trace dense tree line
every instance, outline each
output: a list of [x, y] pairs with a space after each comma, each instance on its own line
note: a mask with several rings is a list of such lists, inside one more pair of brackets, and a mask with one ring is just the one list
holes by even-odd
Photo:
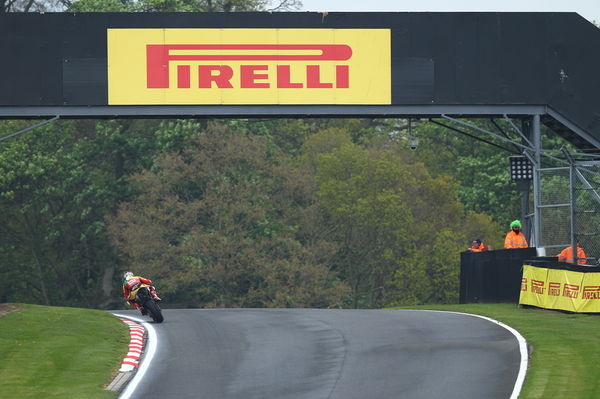
[[80, 12], [190, 12], [213, 12], [280, 11], [293, 10], [299, 8], [301, 2], [297, 0], [0, 0], [0, 13], [5, 12], [55, 12], [59, 11]]
[[[184, 120], [64, 121], [53, 123], [1, 143], [0, 154], [0, 204], [2, 223], [0, 247], [0, 300], [100, 307], [119, 303], [120, 274], [128, 268], [155, 279], [160, 292], [172, 303], [184, 306], [315, 307], [377, 307], [391, 304], [456, 301], [458, 286], [458, 255], [474, 235], [501, 236], [492, 217], [471, 211], [457, 199], [461, 187], [450, 174], [431, 173], [418, 152], [411, 151], [391, 133], [367, 120], [296, 120], [238, 120], [215, 122]], [[0, 122], [0, 133], [4, 136], [26, 125], [25, 121]]]

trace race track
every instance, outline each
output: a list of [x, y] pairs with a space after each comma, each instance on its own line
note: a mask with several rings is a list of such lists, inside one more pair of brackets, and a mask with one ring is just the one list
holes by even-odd
[[[442, 312], [397, 310], [239, 309], [196, 309], [192, 310], [164, 310], [165, 323], [153, 325], [158, 337], [157, 351], [148, 370], [130, 398], [285, 399], [387, 399], [391, 398], [424, 399], [440, 398], [451, 399], [485, 398], [490, 399], [511, 398], [521, 359], [518, 341], [511, 332], [490, 321], [468, 315]], [[115, 313], [141, 318], [137, 311], [124, 311]]]

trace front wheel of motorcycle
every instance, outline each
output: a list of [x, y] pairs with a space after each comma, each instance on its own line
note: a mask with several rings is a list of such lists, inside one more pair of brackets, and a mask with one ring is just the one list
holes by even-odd
[[149, 314], [154, 321], [154, 322], [159, 323], [163, 322], [164, 318], [162, 314], [161, 308], [159, 306], [154, 300], [150, 299], [149, 299], [144, 305]]

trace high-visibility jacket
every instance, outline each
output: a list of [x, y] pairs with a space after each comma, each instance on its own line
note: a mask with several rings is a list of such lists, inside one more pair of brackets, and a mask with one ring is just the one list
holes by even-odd
[[[569, 246], [565, 248], [558, 254], [558, 260], [562, 262], [574, 263], [573, 262], [573, 255], [572, 246]], [[578, 264], [587, 264], [586, 257], [586, 255], [584, 251], [581, 247], [577, 247], [577, 252]]]
[[478, 248], [477, 248], [473, 245], [470, 249], [471, 252], [478, 252], [487, 251], [488, 249], [484, 244], [482, 241]]
[[520, 232], [517, 234], [512, 230], [506, 234], [504, 248], [509, 249], [513, 249], [528, 248], [527, 240], [522, 232]]

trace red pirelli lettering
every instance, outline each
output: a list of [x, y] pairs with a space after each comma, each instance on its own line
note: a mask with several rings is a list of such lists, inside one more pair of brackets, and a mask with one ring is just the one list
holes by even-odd
[[291, 73], [290, 69], [291, 69], [290, 65], [277, 65], [277, 88], [302, 88], [304, 83], [298, 82], [291, 82]]
[[585, 299], [600, 299], [600, 286], [584, 286], [583, 290], [583, 294], [582, 298]]
[[[196, 45], [186, 44], [176, 44], [162, 45], [148, 44], [146, 51], [147, 88], [169, 88], [169, 71], [171, 62], [225, 61], [346, 61], [352, 57], [352, 48], [344, 44], [200, 44]], [[322, 82], [321, 77], [320, 65], [308, 65], [306, 69], [306, 88], [333, 88], [350, 88], [349, 65], [335, 65], [335, 82]], [[232, 88], [231, 81], [234, 72], [230, 65], [199, 65], [199, 88], [211, 88], [213, 83], [219, 88]], [[269, 68], [265, 65], [240, 65], [240, 84], [242, 88], [269, 88], [269, 83], [263, 81], [269, 78], [267, 73], [258, 73]], [[304, 82], [291, 82], [290, 65], [278, 65], [276, 69], [277, 79], [277, 88], [303, 88]], [[190, 65], [177, 65], [177, 88], [190, 88]], [[256, 54], [241, 54], [240, 51], [256, 51]]]
[[233, 75], [233, 70], [230, 66], [222, 65], [199, 65], [198, 68], [199, 84], [199, 88], [211, 88], [214, 81], [216, 87], [221, 88], [234, 88], [230, 82]]
[[336, 68], [336, 88], [349, 88], [349, 66], [347, 65], [337, 65]]
[[262, 80], [268, 80], [268, 74], [264, 73], [257, 73], [260, 71], [268, 71], [268, 65], [241, 65], [240, 68], [240, 80], [241, 88], [268, 88], [270, 87], [269, 83], [265, 82], [256, 82]]
[[188, 65], [179, 65], [177, 69], [178, 75], [178, 88], [190, 88], [190, 66]]
[[564, 297], [573, 298], [577, 298], [579, 293], [579, 289], [580, 289], [579, 285], [569, 284], [565, 283], [563, 289], [563, 295]]
[[532, 287], [531, 291], [536, 294], [544, 294], [544, 289], [545, 291], [544, 285], [545, 287], [545, 282], [541, 280], [536, 280], [532, 279], [531, 282], [532, 284], [531, 289]]
[[549, 284], [548, 291], [548, 295], [551, 296], [560, 296], [560, 291], [561, 283], [559, 282], [550, 282]]

